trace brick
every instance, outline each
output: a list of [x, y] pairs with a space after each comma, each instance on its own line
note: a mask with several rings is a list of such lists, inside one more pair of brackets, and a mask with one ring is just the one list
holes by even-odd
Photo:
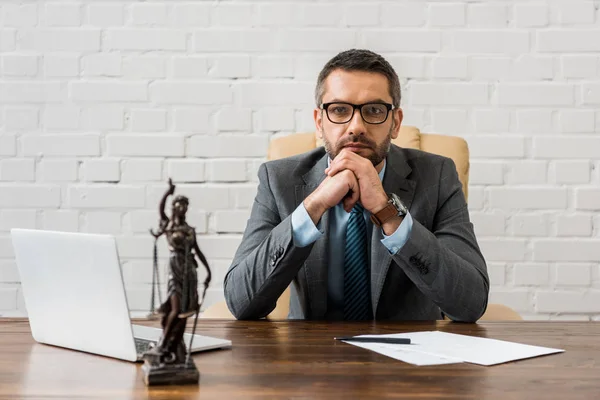
[[473, 185], [500, 185], [504, 184], [504, 164], [501, 162], [475, 161], [470, 162], [470, 170], [469, 183]]
[[186, 160], [167, 160], [166, 164], [167, 170], [167, 176], [173, 179], [174, 182], [205, 182], [205, 162], [200, 160]]
[[205, 27], [209, 25], [210, 11], [211, 4], [173, 4], [172, 12], [174, 16], [174, 27], [190, 27], [194, 28], [201, 27]]
[[17, 136], [13, 135], [9, 136], [4, 134], [0, 136], [0, 156], [14, 156], [16, 153], [16, 137]]
[[254, 23], [254, 4], [233, 3], [231, 4], [223, 3], [218, 3], [211, 7], [211, 24], [215, 26], [242, 27], [252, 27]]
[[94, 106], [83, 110], [83, 124], [86, 129], [95, 131], [114, 130], [123, 130], [124, 126], [124, 109], [120, 106], [107, 105], [105, 106]]
[[11, 241], [10, 236], [0, 236], [0, 258], [14, 258], [15, 256], [13, 250], [12, 242]]
[[596, 10], [592, 1], [582, 1], [574, 3], [557, 3], [559, 22], [563, 25], [570, 25], [593, 24]]
[[47, 77], [75, 77], [79, 76], [79, 57], [74, 55], [50, 54], [43, 54], [44, 64], [44, 75]]
[[525, 260], [527, 249], [527, 245], [525, 240], [515, 239], [478, 239], [481, 250], [486, 260], [493, 261], [520, 261]]
[[166, 24], [168, 12], [167, 6], [163, 4], [153, 4], [144, 3], [140, 4], [132, 4], [130, 10], [132, 25], [147, 26], [162, 26]]
[[489, 188], [490, 204], [493, 208], [508, 209], [565, 209], [567, 206], [567, 189], [549, 188], [493, 188]]
[[207, 258], [223, 258], [232, 259], [241, 241], [241, 237], [235, 237], [221, 236], [217, 237], [213, 236], [202, 236], [198, 238], [198, 243]]
[[[442, 47], [442, 38], [440, 32], [432, 31], [410, 30], [385, 30], [376, 29], [361, 32], [364, 47], [376, 52], [413, 52], [426, 53], [439, 52]], [[354, 47], [354, 40], [348, 31], [345, 37], [338, 37], [336, 42], [331, 42], [329, 47], [322, 50], [329, 51], [333, 51], [341, 49]], [[317, 35], [311, 39], [318, 40]], [[303, 51], [300, 49], [294, 49], [298, 51]]]
[[471, 74], [474, 79], [491, 80], [489, 79], [505, 81], [510, 79], [511, 74], [512, 62], [511, 58], [502, 56], [473, 56], [470, 61], [470, 68]]
[[600, 84], [582, 84], [583, 102], [584, 105], [589, 105], [600, 104]]
[[335, 4], [308, 4], [298, 4], [294, 5], [293, 24], [305, 27], [336, 27], [340, 25], [343, 15], [343, 8]]
[[39, 115], [38, 108], [11, 107], [7, 107], [4, 114], [5, 126], [6, 130], [15, 131], [31, 131], [37, 129], [39, 122], [38, 113]]
[[56, 82], [33, 82], [16, 81], [12, 82], [4, 82], [0, 83], [0, 103], [43, 103], [58, 102], [62, 101], [66, 98], [65, 93], [60, 84]]
[[287, 27], [295, 23], [294, 17], [296, 10], [293, 3], [257, 3], [257, 18], [259, 26], [276, 26]]
[[[128, 213], [124, 220], [126, 224], [129, 224], [129, 228], [132, 232], [139, 233], [147, 233], [150, 228], [155, 230], [158, 222], [158, 211], [152, 210], [136, 210]], [[206, 232], [207, 226], [207, 216], [206, 212], [196, 211], [193, 208], [188, 210], [186, 217], [187, 223], [194, 227], [197, 233], [202, 233]], [[169, 216], [168, 208], [166, 211]], [[192, 207], [196, 206], [191, 204]]]
[[232, 202], [231, 207], [237, 209], [247, 209], [252, 207], [257, 191], [257, 184], [236, 184], [229, 187], [229, 196]]
[[[225, 210], [230, 209], [229, 191], [227, 186], [217, 185], [179, 184], [176, 189], [187, 196], [193, 209], [199, 211], [204, 211]], [[165, 185], [155, 186], [157, 185], [148, 185], [147, 203], [154, 209], [159, 203], [166, 189]]]
[[75, 208], [143, 208], [145, 205], [145, 194], [144, 187], [120, 185], [119, 186], [109, 185], [76, 185], [68, 188], [68, 203], [70, 207]]
[[124, 160], [121, 164], [122, 182], [131, 182], [158, 181], [162, 180], [162, 159], [131, 159], [129, 160]]
[[126, 82], [89, 81], [85, 82], [70, 82], [70, 92], [72, 100], [81, 101], [110, 102], [123, 102], [148, 101], [148, 89], [146, 83], [134, 82]]
[[250, 132], [252, 129], [252, 110], [249, 108], [235, 108], [225, 107], [219, 109], [216, 114], [216, 126], [219, 131], [243, 131]]
[[58, 135], [50, 134], [41, 136], [29, 135], [23, 136], [21, 139], [23, 155], [28, 156], [37, 156], [41, 154], [47, 156], [98, 156], [100, 153], [100, 138], [96, 135], [66, 134]]
[[476, 237], [495, 236], [505, 236], [505, 216], [500, 213], [488, 213], [474, 212], [469, 215], [474, 226]]
[[240, 83], [237, 87], [240, 93], [241, 105], [244, 107], [269, 106], [291, 106], [300, 107], [309, 105], [312, 106], [314, 97], [314, 84], [302, 82], [287, 82], [273, 83], [254, 82], [250, 83]]
[[[402, 78], [426, 78], [425, 66], [426, 64], [425, 57], [421, 56], [386, 56], [386, 58], [398, 75]], [[315, 78], [319, 71], [315, 67]]]
[[33, 158], [27, 159], [12, 158], [0, 160], [0, 181], [35, 181], [35, 161]]
[[13, 208], [29, 208], [58, 207], [60, 204], [60, 188], [57, 186], [36, 184], [38, 185], [16, 184], [7, 184], [0, 187], [0, 207]]
[[537, 27], [544, 27], [548, 25], [548, 7], [544, 4], [515, 4], [514, 9], [514, 15], [516, 26], [520, 28]]
[[81, 19], [82, 9], [81, 4], [65, 3], [47, 3], [45, 6], [42, 18], [42, 24], [47, 26], [68, 27], [77, 27], [81, 25]]
[[480, 210], [484, 207], [485, 199], [485, 195], [484, 191], [482, 187], [470, 187], [469, 190], [468, 206], [469, 210]]
[[118, 212], [104, 211], [89, 211], [84, 214], [84, 223], [82, 232], [105, 234], [117, 234], [121, 232], [121, 223], [122, 213]]
[[550, 278], [549, 265], [541, 263], [516, 263], [513, 268], [514, 270], [514, 282], [516, 286], [547, 286], [549, 282]]
[[[316, 82], [318, 75], [323, 67], [327, 62], [331, 58], [326, 55], [299, 55], [295, 58], [294, 71], [294, 75], [295, 79], [308, 80], [312, 82]], [[391, 62], [390, 60], [387, 61]]]
[[497, 133], [508, 132], [510, 128], [510, 123], [511, 119], [510, 112], [506, 110], [491, 109], [487, 110], [484, 109], [474, 110], [475, 129], [477, 132], [488, 133]]
[[600, 239], [588, 239], [578, 238], [573, 240], [563, 239], [541, 239], [533, 242], [533, 250], [534, 260], [539, 261], [548, 261], [555, 262], [559, 261], [578, 262], [597, 262], [600, 256]]
[[[254, 29], [250, 30], [244, 29], [199, 29], [194, 31], [193, 38], [193, 50], [200, 53], [205, 52], [241, 52], [245, 54], [249, 52], [268, 52], [278, 50], [277, 44], [279, 39], [285, 44], [284, 31], [280, 38], [279, 35], [273, 35], [272, 31], [265, 29]], [[286, 45], [281, 45], [288, 51], [294, 50]]]
[[145, 29], [137, 28], [135, 29], [108, 29], [105, 33], [105, 42], [106, 50], [127, 50], [150, 51], [183, 51], [187, 49], [186, 32], [182, 30], [158, 29]]
[[42, 229], [49, 230], [72, 232], [77, 232], [79, 223], [79, 212], [75, 210], [44, 210], [42, 214]]
[[87, 182], [118, 182], [120, 179], [120, 165], [118, 159], [91, 159], [83, 161], [82, 165], [83, 177]]
[[581, 210], [600, 210], [600, 189], [592, 188], [579, 188], [575, 190], [576, 196], [576, 209]]
[[556, 220], [557, 236], [563, 236], [567, 237], [574, 236], [591, 236], [592, 232], [592, 219], [591, 215], [557, 215]]
[[75, 30], [73, 29], [62, 29], [55, 28], [51, 29], [21, 30], [19, 38], [20, 50], [30, 50], [42, 52], [57, 52], [61, 51], [70, 52], [97, 52], [100, 50], [101, 36], [101, 31], [96, 29], [79, 28]]
[[344, 12], [345, 16], [345, 25], [350, 27], [371, 26], [378, 26], [380, 19], [380, 7], [375, 7], [371, 4], [352, 3], [345, 6]]
[[552, 105], [570, 105], [574, 104], [574, 86], [567, 84], [544, 83], [536, 84], [501, 84], [498, 85], [498, 102], [502, 105], [513, 105], [518, 106], [522, 105], [529, 106]]
[[151, 293], [151, 288], [149, 285], [145, 285], [142, 287], [126, 287], [126, 295], [129, 309], [130, 313], [133, 311], [143, 311], [145, 316], [149, 310], [149, 304]]
[[495, 286], [504, 286], [506, 281], [506, 264], [502, 263], [487, 263], [489, 279], [490, 279], [490, 285]]
[[217, 211], [215, 214], [216, 228], [217, 233], [243, 233], [250, 215], [250, 211]]
[[598, 73], [598, 57], [595, 55], [561, 55], [562, 75], [566, 78], [595, 78]]
[[600, 291], [580, 292], [567, 292], [545, 291], [539, 291], [537, 294], [537, 305], [536, 310], [539, 312], [580, 312], [585, 313], [596, 312], [600, 312]]
[[313, 114], [314, 109], [310, 109], [306, 108], [307, 109], [296, 110], [295, 115], [295, 122], [296, 130], [302, 132], [309, 132], [315, 130], [315, 124]]
[[199, 108], [176, 108], [174, 115], [175, 129], [176, 131], [195, 132], [208, 132], [210, 127], [209, 120], [209, 114], [208, 110]]
[[83, 66], [82, 73], [83, 76], [105, 76], [109, 77], [120, 76], [122, 73], [121, 56], [118, 54], [93, 54], [82, 57], [81, 61]]
[[560, 159], [571, 158], [576, 159], [580, 158], [591, 159], [596, 158], [600, 151], [600, 138], [592, 137], [537, 137], [533, 139], [533, 152], [534, 158], [556, 158]]
[[474, 83], [442, 83], [416, 82], [411, 85], [411, 104], [416, 105], [485, 105], [489, 103], [488, 92], [488, 86], [484, 84]]
[[226, 56], [220, 56], [214, 60], [212, 67], [209, 70], [209, 76], [221, 78], [243, 78], [250, 77], [251, 73], [250, 61], [250, 57], [245, 55], [228, 55]]
[[0, 262], [0, 282], [5, 283], [20, 283], [20, 277], [16, 261], [10, 260], [12, 261], [4, 261]]
[[548, 166], [546, 161], [520, 161], [518, 162], [512, 162], [508, 164], [508, 171], [506, 183], [511, 185], [526, 184], [543, 184], [547, 182], [547, 174]]
[[77, 160], [49, 159], [42, 159], [39, 163], [38, 167], [39, 171], [39, 175], [42, 181], [51, 182], [56, 182], [60, 181], [64, 182], [75, 181], [78, 179], [78, 164]]
[[570, 53], [589, 52], [596, 52], [600, 51], [600, 30], [588, 29], [561, 29], [559, 30], [552, 29], [537, 31], [536, 44], [537, 42], [537, 51], [542, 52], [566, 52]]
[[429, 19], [431, 27], [457, 27], [465, 25], [466, 17], [466, 9], [464, 4], [429, 4]]
[[[402, 107], [403, 111], [403, 118], [402, 125], [417, 126], [423, 127], [422, 126], [426, 125], [426, 121], [428, 117], [428, 114], [425, 109], [421, 108]], [[314, 130], [314, 128], [310, 130]]]
[[47, 131], [57, 131], [76, 130], [80, 128], [81, 111], [80, 107], [68, 105], [60, 105], [54, 106], [50, 105], [45, 107], [42, 119], [43, 128]]
[[2, 72], [4, 76], [25, 77], [32, 77], [37, 75], [38, 69], [38, 56], [17, 54], [13, 55], [6, 55], [2, 56]]
[[232, 91], [229, 84], [223, 83], [169, 82], [155, 82], [150, 85], [150, 93], [152, 101], [161, 104], [193, 104], [202, 105], [231, 104], [233, 97]]
[[191, 136], [188, 147], [188, 156], [207, 157], [213, 158], [226, 157], [262, 157], [266, 156], [268, 144], [268, 136], [262, 136], [246, 135], [244, 136], [220, 136], [216, 137], [196, 136]]
[[550, 183], [563, 184], [574, 184], [589, 183], [591, 175], [592, 165], [589, 161], [555, 161], [554, 163], [553, 173], [549, 181]]
[[483, 28], [501, 27], [506, 27], [508, 23], [508, 11], [506, 6], [502, 4], [469, 4], [467, 9], [468, 21], [469, 26]]
[[88, 23], [93, 26], [102, 27], [107, 27], [122, 26], [124, 23], [124, 10], [122, 4], [88, 4], [87, 11], [88, 9]]
[[293, 130], [295, 125], [294, 116], [294, 111], [292, 108], [276, 107], [261, 107], [259, 114], [260, 129], [263, 131], [274, 131]]
[[[129, 258], [148, 259], [148, 267], [151, 268], [150, 259], [152, 257], [153, 239], [150, 235], [145, 235], [143, 236], [118, 236], [116, 237], [118, 252], [119, 250], [119, 256], [126, 259]], [[145, 297], [149, 300], [150, 296]]]
[[6, 52], [10, 51], [14, 51], [16, 47], [16, 29], [0, 29], [0, 51]]
[[131, 111], [132, 131], [139, 131], [158, 132], [166, 130], [167, 118], [166, 110], [154, 109], [132, 109]]
[[171, 76], [175, 79], [190, 79], [207, 77], [208, 65], [207, 59], [203, 57], [175, 57], [171, 59]]
[[17, 307], [17, 287], [0, 287], [0, 310], [15, 310]]
[[512, 79], [525, 81], [534, 80], [551, 80], [554, 76], [554, 61], [552, 57], [535, 57], [528, 55], [524, 55], [515, 59], [512, 66], [511, 73]]
[[147, 156], [151, 157], [160, 156], [182, 156], [185, 154], [184, 143], [184, 138], [179, 136], [167, 135], [160, 135], [120, 134], [118, 135], [108, 135], [106, 138], [107, 154], [111, 156]]
[[432, 76], [435, 78], [460, 78], [464, 79], [467, 78], [468, 72], [467, 57], [447, 56], [441, 56], [433, 59], [432, 62]]
[[432, 126], [434, 131], [440, 134], [461, 135], [471, 130], [466, 110], [435, 110], [431, 112], [432, 116]]
[[264, 78], [290, 78], [294, 76], [293, 69], [293, 57], [275, 56], [261, 56], [254, 59], [252, 64], [253, 76]]
[[511, 231], [514, 236], [528, 236], [543, 237], [548, 236], [549, 228], [547, 215], [514, 215], [511, 220]]
[[123, 57], [122, 64], [122, 73], [124, 77], [141, 79], [144, 78], [162, 78], [166, 77], [166, 59], [162, 57], [141, 55], [128, 55]]
[[591, 282], [591, 268], [589, 264], [565, 263], [556, 264], [556, 271], [555, 275], [556, 279], [556, 284], [562, 286], [589, 286]]
[[575, 133], [590, 132], [594, 132], [595, 128], [595, 114], [593, 110], [564, 110], [560, 112], [560, 127], [562, 132]]
[[497, 54], [507, 55], [508, 54], [519, 54], [528, 53], [530, 49], [529, 32], [525, 31], [486, 30], [475, 30], [454, 31], [454, 50], [460, 53]]
[[525, 147], [523, 137], [508, 137], [504, 135], [499, 136], [473, 136], [465, 137], [468, 143], [472, 159], [481, 158], [522, 158], [525, 154]]
[[243, 160], [212, 160], [207, 165], [207, 177], [209, 181], [218, 182], [243, 182], [247, 180], [246, 162]]
[[426, 18], [426, 4], [422, 3], [392, 4], [384, 4], [381, 5], [381, 21], [385, 27], [407, 26], [414, 27], [424, 25]]
[[38, 8], [36, 4], [3, 4], [0, 10], [0, 16], [2, 21], [2, 25], [6, 27], [15, 27], [22, 28], [33, 27], [37, 25], [38, 17]]
[[490, 290], [489, 303], [503, 304], [511, 308], [520, 313], [533, 311], [533, 304], [532, 295], [529, 291], [515, 290], [503, 290]]
[[36, 229], [36, 210], [10, 210], [6, 209], [4, 210], [0, 210], [0, 231], [9, 231], [14, 228], [29, 229]]

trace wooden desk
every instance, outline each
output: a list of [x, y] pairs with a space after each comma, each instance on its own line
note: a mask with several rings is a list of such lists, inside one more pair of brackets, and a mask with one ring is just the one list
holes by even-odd
[[[199, 320], [198, 333], [231, 339], [234, 348], [198, 354], [193, 357], [201, 374], [200, 386], [145, 388], [140, 369], [141, 365], [35, 343], [31, 337], [27, 320], [21, 319], [0, 319], [0, 399], [36, 398], [69, 399], [79, 398], [138, 399], [213, 399], [226, 400], [240, 398], [266, 399], [277, 398], [311, 399], [318, 398], [345, 399], [385, 398], [472, 399], [600, 399], [600, 322], [526, 322], [462, 324], [448, 322], [426, 323], [368, 323], [364, 324], [287, 321], [278, 322], [256, 321], [252, 322]], [[515, 341], [521, 343], [566, 349], [565, 353], [530, 359], [489, 367], [467, 364], [421, 367], [411, 365], [350, 345], [333, 341], [333, 336], [369, 333], [388, 333], [418, 330], [435, 330]]]

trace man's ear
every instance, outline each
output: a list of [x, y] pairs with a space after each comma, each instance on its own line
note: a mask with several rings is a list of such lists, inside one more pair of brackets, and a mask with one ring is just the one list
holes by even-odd
[[392, 111], [393, 124], [393, 128], [391, 134], [392, 139], [396, 139], [398, 137], [401, 125], [403, 118], [403, 112], [401, 108], [396, 109]]
[[322, 123], [322, 110], [318, 108], [315, 108], [313, 113], [313, 117], [315, 122], [315, 125], [316, 129], [315, 134], [318, 139], [322, 139], [323, 134]]

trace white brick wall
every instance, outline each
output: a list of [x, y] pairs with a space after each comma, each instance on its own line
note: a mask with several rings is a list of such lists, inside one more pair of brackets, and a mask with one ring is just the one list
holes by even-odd
[[[0, 3], [0, 312], [23, 313], [24, 307], [8, 231], [13, 227], [108, 233], [117, 235], [131, 307], [142, 310], [148, 307], [152, 241], [147, 228], [156, 228], [158, 204], [170, 176], [191, 202], [188, 221], [197, 228], [200, 245], [215, 270], [208, 303], [222, 299], [222, 279], [237, 247], [256, 194], [257, 168], [265, 159], [270, 138], [314, 129], [312, 118], [314, 82], [323, 64], [340, 50], [355, 47], [380, 51], [395, 67], [402, 81], [405, 122], [428, 132], [462, 136], [468, 141], [471, 157], [469, 207], [476, 234], [486, 258], [492, 286], [491, 302], [507, 303], [531, 319], [600, 319], [600, 60], [600, 24], [595, 2], [588, 0], [491, 1], [415, 2], [410, 0], [355, 2], [293, 0], [286, 2], [227, 0], [219, 2], [164, 1], [110, 1], [104, 2], [44, 0], [36, 2], [9, 0]], [[165, 244], [160, 244], [161, 259], [167, 256]]]

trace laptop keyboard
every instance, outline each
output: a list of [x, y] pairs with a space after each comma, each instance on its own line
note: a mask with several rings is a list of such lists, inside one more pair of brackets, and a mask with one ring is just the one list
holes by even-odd
[[156, 342], [154, 342], [156, 341], [139, 338], [134, 338], [134, 340], [136, 348], [136, 352], [139, 356], [145, 352], [150, 349], [150, 347], [153, 343], [155, 346]]

